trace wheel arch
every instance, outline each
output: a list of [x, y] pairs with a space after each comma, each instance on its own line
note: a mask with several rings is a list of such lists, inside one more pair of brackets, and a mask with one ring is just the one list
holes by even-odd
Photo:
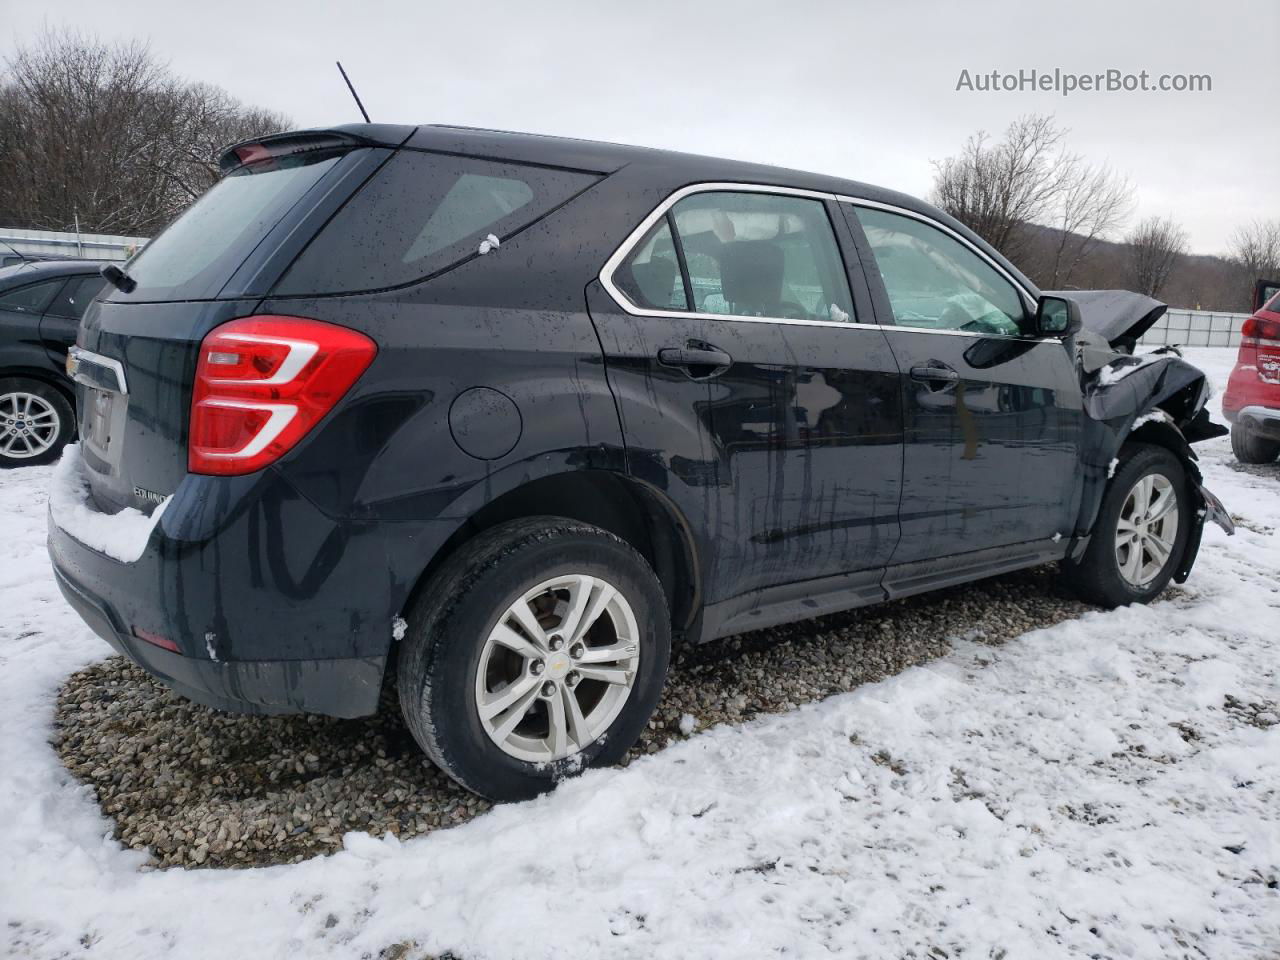
[[407, 610], [432, 576], [459, 548], [480, 533], [502, 523], [531, 516], [557, 516], [592, 524], [615, 534], [637, 550], [652, 567], [661, 584], [668, 603], [674, 635], [695, 636], [700, 620], [702, 581], [697, 547], [689, 523], [666, 495], [650, 485], [625, 474], [609, 470], [587, 469], [544, 475], [525, 482], [490, 500], [468, 516], [434, 553], [408, 593], [404, 606]]
[[18, 365], [0, 366], [0, 380], [17, 378], [35, 380], [58, 390], [71, 406], [74, 413], [76, 407], [74, 390], [71, 385], [66, 379], [47, 369]]

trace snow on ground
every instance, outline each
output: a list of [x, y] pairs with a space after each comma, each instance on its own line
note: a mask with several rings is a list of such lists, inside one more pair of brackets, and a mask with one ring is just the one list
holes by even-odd
[[[342, 852], [299, 865], [246, 871], [139, 872], [140, 855], [121, 849], [87, 792], [66, 775], [46, 741], [57, 683], [72, 670], [109, 653], [61, 602], [43, 554], [46, 469], [28, 468], [0, 476], [0, 939], [17, 956], [356, 957], [412, 939], [416, 956], [451, 951], [462, 957], [727, 957], [856, 955], [878, 957], [1274, 957], [1280, 953], [1280, 630], [1280, 475], [1234, 470], [1225, 439], [1199, 445], [1209, 485], [1243, 522], [1232, 540], [1211, 526], [1192, 580], [1155, 606], [1089, 614], [994, 649], [965, 642], [941, 660], [792, 713], [709, 731], [622, 770], [594, 771], [535, 802], [502, 807], [465, 825], [401, 844], [352, 834]], [[1198, 350], [1189, 355], [1223, 385], [1235, 351]]]

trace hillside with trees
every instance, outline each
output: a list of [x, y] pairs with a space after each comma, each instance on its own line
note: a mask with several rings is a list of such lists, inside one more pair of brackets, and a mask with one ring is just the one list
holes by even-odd
[[1029, 115], [1015, 120], [997, 141], [980, 131], [971, 136], [957, 154], [936, 162], [931, 200], [995, 246], [1044, 289], [1133, 289], [1183, 308], [1247, 312], [1255, 278], [1280, 276], [1280, 219], [1259, 219], [1234, 231], [1226, 256], [1190, 254], [1185, 228], [1171, 215], [1147, 216], [1129, 228], [1133, 215], [1133, 186], [1125, 175], [1093, 163], [1067, 147], [1067, 133], [1052, 117]]

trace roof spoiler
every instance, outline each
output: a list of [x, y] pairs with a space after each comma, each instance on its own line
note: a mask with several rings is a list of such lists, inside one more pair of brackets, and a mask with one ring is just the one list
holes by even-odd
[[354, 124], [332, 128], [283, 132], [243, 141], [227, 147], [219, 157], [220, 172], [225, 175], [240, 167], [264, 160], [287, 157], [310, 152], [349, 149], [364, 146], [399, 147], [418, 129], [412, 126], [385, 124]]

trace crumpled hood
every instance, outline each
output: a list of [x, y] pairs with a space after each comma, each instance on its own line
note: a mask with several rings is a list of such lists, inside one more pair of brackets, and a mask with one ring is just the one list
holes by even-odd
[[1144, 295], [1124, 290], [1074, 290], [1070, 291], [1043, 291], [1045, 295], [1066, 298], [1079, 304], [1084, 327], [1102, 337], [1114, 347], [1123, 339], [1130, 340], [1129, 346], [1146, 332], [1168, 310], [1168, 305]]

